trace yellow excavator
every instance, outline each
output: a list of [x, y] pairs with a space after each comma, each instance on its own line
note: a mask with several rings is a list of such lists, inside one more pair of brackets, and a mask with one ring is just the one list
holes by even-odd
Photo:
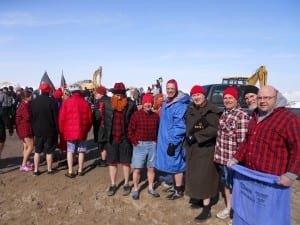
[[101, 85], [102, 73], [102, 67], [101, 65], [98, 69], [97, 68], [93, 74], [92, 79], [93, 80], [85, 80], [78, 82], [80, 85], [82, 89], [83, 90], [87, 89], [91, 91], [95, 90], [95, 88]]
[[243, 84], [256, 85], [257, 81], [259, 81], [259, 86], [262, 87], [266, 85], [267, 83], [267, 71], [265, 66], [260, 66], [255, 73], [248, 78], [249, 77], [229, 77], [223, 78], [222, 84]]

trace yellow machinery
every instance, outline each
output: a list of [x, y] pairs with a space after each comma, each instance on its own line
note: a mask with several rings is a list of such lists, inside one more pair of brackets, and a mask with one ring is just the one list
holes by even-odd
[[257, 81], [259, 81], [259, 86], [262, 87], [266, 85], [267, 83], [267, 71], [265, 66], [260, 66], [254, 74], [248, 78], [249, 77], [231, 77], [223, 78], [222, 84], [243, 84], [256, 85]]
[[95, 90], [95, 88], [101, 85], [102, 73], [102, 66], [101, 66], [93, 73], [92, 80], [85, 80], [78, 82], [80, 85], [82, 89], [83, 90], [87, 89], [91, 91]]
[[93, 77], [93, 83], [95, 86], [96, 87], [100, 86], [101, 85], [102, 73], [102, 66], [101, 66], [94, 72]]

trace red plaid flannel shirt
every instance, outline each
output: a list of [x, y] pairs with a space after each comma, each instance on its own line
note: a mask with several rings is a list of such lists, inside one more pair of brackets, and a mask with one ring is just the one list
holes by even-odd
[[251, 169], [279, 176], [287, 172], [290, 172], [300, 177], [300, 117], [291, 112], [287, 109], [283, 108], [277, 108], [268, 116], [258, 123], [258, 115], [255, 113], [249, 125], [249, 130], [245, 140], [240, 146], [238, 152], [233, 155], [234, 158], [245, 163], [245, 166]]
[[142, 109], [140, 110], [135, 112], [131, 118], [129, 125], [128, 132], [128, 136], [130, 140], [133, 145], [137, 145], [139, 140], [140, 141], [157, 141], [157, 136], [159, 124], [159, 117], [156, 113], [152, 112], [147, 113]]

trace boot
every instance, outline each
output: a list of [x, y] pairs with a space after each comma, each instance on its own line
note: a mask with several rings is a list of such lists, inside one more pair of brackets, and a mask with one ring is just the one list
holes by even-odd
[[211, 217], [211, 206], [209, 205], [205, 205], [203, 208], [202, 212], [196, 217], [195, 218], [196, 221], [203, 221]]

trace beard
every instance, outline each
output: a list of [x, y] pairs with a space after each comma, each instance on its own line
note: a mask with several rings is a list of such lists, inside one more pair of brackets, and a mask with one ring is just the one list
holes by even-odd
[[127, 104], [127, 99], [126, 97], [122, 97], [120, 98], [114, 95], [111, 98], [111, 104], [113, 109], [117, 111], [122, 112], [126, 106]]

